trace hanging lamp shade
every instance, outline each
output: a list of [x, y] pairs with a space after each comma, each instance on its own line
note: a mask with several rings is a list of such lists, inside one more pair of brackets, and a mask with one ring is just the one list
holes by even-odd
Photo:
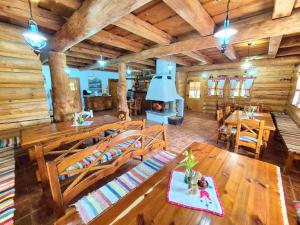
[[41, 49], [43, 49], [47, 44], [47, 38], [45, 37], [39, 32], [37, 23], [33, 20], [31, 4], [30, 0], [28, 1], [29, 5], [30, 13], [30, 18], [28, 24], [28, 29], [23, 33], [22, 34], [25, 40], [25, 41], [34, 51], [39, 53]]
[[248, 55], [247, 57], [241, 66], [241, 70], [242, 68], [246, 73], [251, 67], [252, 69], [252, 64], [250, 58], [250, 48], [252, 44], [253, 43], [248, 43]]
[[102, 68], [103, 70], [104, 66], [105, 68], [106, 62], [101, 54], [100, 60], [97, 60], [98, 63], [101, 69]]
[[130, 67], [128, 65], [126, 72], [126, 73], [129, 77], [132, 73], [132, 71]]
[[229, 8], [230, 0], [228, 0], [227, 6], [227, 10], [226, 17], [224, 21], [224, 25], [222, 29], [215, 33], [214, 35], [219, 41], [221, 48], [221, 53], [224, 53], [231, 40], [231, 37], [237, 33], [237, 30], [232, 28], [230, 28], [230, 22], [228, 14], [229, 14]]

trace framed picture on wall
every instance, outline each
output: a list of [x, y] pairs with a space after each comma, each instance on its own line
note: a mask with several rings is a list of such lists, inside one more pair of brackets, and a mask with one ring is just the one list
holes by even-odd
[[90, 91], [94, 94], [102, 94], [102, 83], [101, 79], [100, 79], [96, 77], [88, 77], [88, 87]]

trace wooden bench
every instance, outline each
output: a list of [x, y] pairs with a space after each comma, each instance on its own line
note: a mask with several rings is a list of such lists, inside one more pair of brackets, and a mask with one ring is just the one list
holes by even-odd
[[276, 122], [276, 124], [277, 130], [285, 144], [288, 150], [288, 159], [286, 160], [284, 172], [286, 173], [290, 171], [293, 165], [293, 161], [296, 160], [300, 160], [300, 129], [298, 125], [287, 115], [283, 113], [272, 113]]
[[[111, 139], [89, 147], [81, 151], [67, 157], [65, 157], [59, 160], [54, 160], [47, 162], [47, 166], [49, 177], [51, 192], [55, 207], [55, 212], [58, 217], [64, 214], [67, 207], [76, 197], [96, 182], [105, 177], [114, 173], [119, 168], [133, 158], [139, 156], [143, 156], [155, 149], [162, 148], [166, 150], [167, 146], [166, 137], [166, 128], [162, 125], [155, 125], [143, 130], [128, 130], [116, 136]], [[71, 170], [68, 169], [75, 163], [80, 161], [96, 153], [94, 152], [99, 152], [98, 156], [87, 166], [79, 169]], [[99, 163], [103, 157], [111, 149], [118, 149], [122, 151], [122, 153], [113, 159], [105, 164]], [[60, 181], [60, 177], [67, 174], [73, 174], [76, 173], [76, 178], [66, 186], [62, 188]], [[133, 140], [130, 145], [131, 146], [123, 147], [121, 145], [129, 140]]]
[[[126, 130], [132, 129], [134, 130], [136, 129], [141, 130], [145, 128], [145, 120], [141, 121], [120, 122], [109, 124], [104, 125], [89, 131], [83, 133], [67, 136], [35, 145], [35, 152], [38, 168], [37, 172], [37, 176], [42, 183], [43, 188], [46, 189], [48, 188], [48, 175], [47, 171], [46, 162], [50, 160], [61, 161], [66, 157], [81, 151], [86, 147], [85, 143], [90, 142], [96, 142], [99, 144], [106, 141], [110, 139], [114, 136]], [[109, 130], [110, 135], [104, 135], [104, 132]]]

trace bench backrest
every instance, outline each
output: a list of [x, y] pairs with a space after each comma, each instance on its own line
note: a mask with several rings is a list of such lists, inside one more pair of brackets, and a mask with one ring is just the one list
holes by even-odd
[[[166, 136], [166, 128], [162, 125], [157, 125], [141, 130], [128, 130], [119, 134], [116, 136], [104, 142], [98, 143], [79, 152], [73, 154], [60, 160], [48, 161], [47, 166], [52, 197], [55, 204], [55, 209], [57, 216], [61, 216], [70, 202], [86, 189], [101, 179], [114, 173], [118, 168], [126, 163], [134, 157], [143, 156], [155, 149], [160, 148], [167, 149]], [[72, 182], [70, 182], [63, 191], [59, 180], [60, 176], [68, 174], [73, 174], [77, 173]], [[79, 169], [69, 170], [70, 167], [76, 163], [84, 160], [94, 154], [94, 160], [87, 166]], [[110, 161], [101, 164], [101, 159], [112, 149], [117, 149], [123, 152]], [[122, 147], [122, 144], [130, 140], [130, 146]]]

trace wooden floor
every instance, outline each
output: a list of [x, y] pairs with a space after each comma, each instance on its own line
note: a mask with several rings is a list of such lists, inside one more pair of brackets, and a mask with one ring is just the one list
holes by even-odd
[[[46, 207], [41, 188], [39, 184], [37, 184], [35, 180], [33, 167], [26, 156], [17, 158], [16, 187], [16, 201], [15, 224], [20, 225], [36, 225], [53, 224], [54, 217], [50, 210]], [[199, 141], [216, 145], [217, 129], [217, 124], [212, 115], [200, 113], [194, 113], [188, 112], [185, 117], [183, 125], [179, 126], [168, 125], [168, 135], [170, 148], [173, 150], [179, 151], [190, 144], [193, 141]], [[283, 182], [290, 225], [296, 225], [296, 214], [291, 201], [296, 198], [300, 200], [300, 176], [296, 174], [291, 174], [288, 176], [283, 175]], [[287, 155], [279, 141], [271, 137], [271, 140], [268, 149], [265, 153], [262, 160], [268, 162], [275, 164], [281, 167], [283, 166]], [[118, 174], [122, 173], [126, 170], [138, 163], [135, 161], [121, 170]], [[225, 144], [219, 143], [218, 147], [225, 147]], [[105, 180], [106, 181], [114, 178], [113, 176]], [[111, 112], [107, 111], [103, 113], [109, 114]], [[98, 115], [101, 116], [102, 112]]]

